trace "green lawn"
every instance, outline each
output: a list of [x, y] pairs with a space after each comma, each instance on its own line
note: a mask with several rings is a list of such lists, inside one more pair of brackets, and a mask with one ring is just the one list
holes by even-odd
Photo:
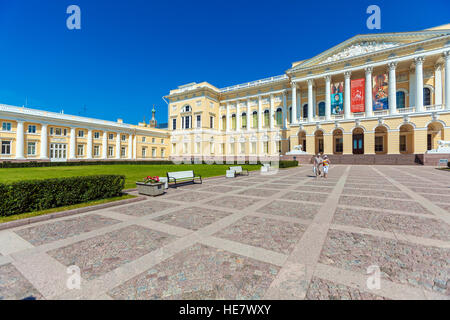
[[[182, 165], [98, 165], [94, 166], [58, 167], [26, 168], [12, 168], [0, 169], [0, 182], [11, 182], [23, 180], [44, 179], [65, 177], [110, 174], [126, 175], [126, 180], [125, 189], [136, 188], [135, 181], [142, 181], [144, 177], [151, 176], [156, 176], [165, 177], [167, 171], [175, 171], [194, 170], [196, 174], [201, 175], [203, 178], [215, 176], [224, 176], [226, 171], [230, 165]], [[242, 167], [250, 171], [255, 170], [259, 170], [260, 165], [243, 165]]]

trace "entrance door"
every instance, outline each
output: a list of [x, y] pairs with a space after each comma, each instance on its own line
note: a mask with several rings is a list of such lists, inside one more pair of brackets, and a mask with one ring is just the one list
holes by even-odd
[[353, 137], [353, 154], [364, 154], [364, 135], [362, 134], [354, 134]]
[[323, 153], [324, 151], [324, 142], [322, 138], [318, 140], [318, 151], [319, 153]]
[[432, 134], [428, 134], [427, 137], [427, 150], [429, 151], [433, 149], [432, 142]]
[[50, 159], [51, 161], [56, 162], [61, 161], [59, 162], [67, 161], [67, 145], [65, 144], [52, 143], [50, 146]]

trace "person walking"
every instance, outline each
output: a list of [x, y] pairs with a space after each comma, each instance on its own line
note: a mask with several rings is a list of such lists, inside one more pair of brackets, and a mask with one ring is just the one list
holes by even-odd
[[324, 154], [322, 163], [323, 169], [323, 178], [327, 178], [329, 170], [329, 165], [330, 167], [331, 162], [326, 154], [325, 156]]
[[313, 166], [314, 164], [313, 170], [315, 174], [315, 177], [318, 178], [321, 174], [320, 167], [322, 160], [319, 153], [313, 158]]

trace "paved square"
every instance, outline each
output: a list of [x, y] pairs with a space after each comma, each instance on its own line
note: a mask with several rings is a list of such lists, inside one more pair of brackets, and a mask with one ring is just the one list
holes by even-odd
[[[311, 166], [280, 170], [271, 176], [252, 171], [248, 177], [205, 179], [203, 184], [189, 185], [169, 189], [163, 196], [61, 219], [56, 219], [16, 228], [0, 231], [0, 299], [174, 299], [351, 299], [362, 300], [385, 299], [450, 299], [450, 173], [423, 166], [356, 166], [332, 165], [327, 179], [312, 177]], [[66, 287], [69, 266], [76, 266], [81, 270], [82, 283], [81, 290], [70, 290]], [[380, 289], [367, 288], [368, 267], [380, 268]]]

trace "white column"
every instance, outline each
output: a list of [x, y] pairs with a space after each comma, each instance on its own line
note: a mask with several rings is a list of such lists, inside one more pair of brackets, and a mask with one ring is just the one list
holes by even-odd
[[365, 70], [365, 76], [366, 74], [365, 83], [365, 109], [366, 117], [370, 117], [373, 115], [373, 111], [372, 82], [372, 77], [373, 67], [367, 67]]
[[92, 159], [93, 140], [92, 139], [92, 130], [89, 129], [88, 131], [87, 144], [87, 159]]
[[413, 68], [409, 70], [409, 107], [415, 107], [416, 105], [416, 86], [415, 69]]
[[17, 130], [16, 139], [17, 137], [16, 144], [16, 159], [24, 159], [24, 121], [18, 120], [17, 123]]
[[397, 113], [397, 109], [396, 88], [396, 72], [397, 62], [392, 62], [388, 64], [389, 73], [388, 86], [388, 103], [390, 114], [395, 114]]
[[296, 124], [298, 123], [297, 112], [297, 84], [294, 82], [293, 81], [291, 85], [292, 87], [292, 107], [291, 116], [292, 124]]
[[314, 81], [311, 79], [309, 79], [308, 82], [308, 122], [312, 122], [313, 120], [313, 107], [314, 103], [313, 98], [313, 87]]
[[258, 99], [258, 130], [262, 130], [263, 124], [262, 104], [262, 96], [259, 96]]
[[121, 135], [118, 131], [118, 133], [116, 133], [116, 159], [120, 159], [121, 157]]
[[301, 99], [301, 89], [302, 88], [298, 87], [297, 94], [297, 124], [298, 122], [301, 117], [301, 110], [302, 106]]
[[40, 151], [40, 158], [43, 159], [48, 159], [48, 128], [47, 124], [42, 124], [41, 127], [41, 132]]
[[135, 132], [135, 135], [133, 137], [133, 159], [136, 160], [137, 158], [137, 136]]
[[441, 105], [443, 104], [442, 93], [442, 64], [436, 64], [435, 69], [435, 86], [434, 90], [435, 100], [435, 105]]
[[240, 131], [241, 129], [241, 114], [239, 102], [238, 100], [236, 103], [236, 131]]
[[331, 76], [327, 75], [329, 76], [325, 76], [325, 114], [326, 120], [331, 120]]
[[348, 71], [344, 73], [345, 82], [344, 95], [345, 93], [344, 102], [344, 115], [345, 119], [349, 119], [351, 114], [350, 108], [351, 86], [351, 73], [352, 72]]
[[108, 142], [107, 144], [108, 135], [106, 131], [103, 132], [102, 145], [102, 159], [107, 159], [108, 157]]
[[250, 99], [247, 99], [247, 131], [250, 131], [251, 129], [251, 123], [252, 119], [251, 112], [250, 103]]
[[445, 88], [444, 92], [445, 96], [445, 101], [446, 109], [449, 110], [450, 110], [450, 51], [448, 51], [443, 54], [445, 61], [445, 78], [444, 80], [445, 84]]
[[227, 103], [226, 108], [226, 127], [227, 125], [226, 130], [227, 132], [231, 131], [231, 123], [230, 104]]
[[129, 134], [128, 143], [128, 158], [131, 159], [133, 158], [133, 137], [131, 133]]
[[416, 111], [421, 112], [419, 111], [423, 111], [423, 67], [424, 57], [418, 57], [414, 59], [416, 68]]
[[283, 92], [283, 109], [283, 129], [286, 129], [287, 127], [287, 112], [288, 114], [287, 105], [287, 101], [286, 92]]
[[70, 137], [69, 154], [69, 159], [72, 159], [70, 160], [76, 159], [76, 130], [75, 128], [71, 128], [70, 133]]
[[270, 96], [270, 129], [274, 129], [275, 125], [274, 122], [274, 96], [272, 93]]

